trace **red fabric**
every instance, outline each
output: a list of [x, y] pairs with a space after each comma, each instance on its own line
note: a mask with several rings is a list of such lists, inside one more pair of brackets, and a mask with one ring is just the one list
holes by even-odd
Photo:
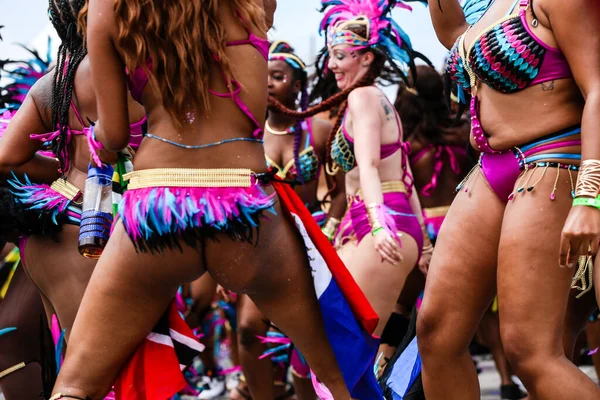
[[[152, 341], [146, 338], [120, 373], [114, 386], [115, 400], [165, 400], [181, 391], [187, 384], [182, 373], [179, 360], [174, 347]], [[172, 302], [168, 310], [169, 328], [191, 338], [195, 338], [191, 330], [177, 312], [175, 302]]]
[[357, 319], [368, 333], [372, 334], [376, 328], [379, 321], [379, 317], [370, 304], [366, 297], [349, 272], [337, 254], [337, 253], [329, 241], [325, 236], [302, 201], [290, 186], [281, 182], [275, 181], [273, 185], [278, 195], [282, 205], [287, 211], [296, 214], [302, 221], [311, 239], [325, 260], [335, 280]]

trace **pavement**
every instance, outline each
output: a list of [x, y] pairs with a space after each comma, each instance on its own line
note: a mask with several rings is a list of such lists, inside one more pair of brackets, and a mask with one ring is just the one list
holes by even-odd
[[[499, 392], [500, 384], [500, 378], [495, 368], [493, 361], [489, 357], [485, 357], [478, 360], [479, 361], [478, 365], [482, 370], [479, 376], [479, 379], [481, 387], [481, 400], [500, 400]], [[589, 366], [580, 367], [584, 372], [598, 383], [598, 379], [595, 375], [593, 367]], [[228, 400], [230, 397], [222, 397], [213, 400]], [[1, 393], [0, 394], [0, 400], [5, 400]]]

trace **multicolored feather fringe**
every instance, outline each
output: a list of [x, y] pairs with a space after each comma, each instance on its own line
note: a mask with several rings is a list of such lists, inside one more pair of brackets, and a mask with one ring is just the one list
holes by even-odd
[[289, 363], [290, 355], [293, 345], [290, 339], [282, 333], [279, 332], [269, 331], [266, 337], [261, 336], [257, 336], [261, 343], [267, 345], [275, 345], [267, 349], [259, 358], [261, 360], [265, 358], [270, 357], [273, 362], [278, 362]]
[[274, 212], [275, 195], [267, 196], [260, 186], [253, 186], [248, 188], [200, 188], [154, 187], [126, 191], [118, 209], [118, 215], [137, 250], [143, 252], [161, 252], [166, 249], [181, 249], [180, 240], [196, 249], [207, 238], [216, 239], [217, 234], [224, 234], [235, 240], [244, 240], [252, 243], [264, 211]]
[[40, 211], [40, 218], [48, 216], [55, 225], [59, 225], [68, 222], [78, 225], [81, 220], [81, 209], [72, 205], [72, 201], [56, 191], [46, 184], [33, 184], [26, 175], [23, 183], [13, 173], [13, 178], [6, 181], [13, 188], [12, 192], [18, 202], [22, 204], [27, 210], [33, 210]]

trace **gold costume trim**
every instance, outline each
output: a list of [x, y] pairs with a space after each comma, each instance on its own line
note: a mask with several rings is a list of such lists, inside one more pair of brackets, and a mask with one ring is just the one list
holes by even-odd
[[[406, 186], [403, 181], [388, 181], [386, 182], [382, 182], [381, 185], [382, 194], [391, 193], [408, 193]], [[347, 197], [348, 203], [349, 207], [353, 201], [362, 199], [362, 191], [360, 188], [355, 195], [348, 195]]]
[[256, 184], [256, 173], [249, 169], [197, 169], [175, 168], [158, 168], [129, 172], [131, 173], [124, 174], [123, 179], [129, 182], [128, 189], [141, 189], [155, 187], [199, 187], [212, 188], [241, 187], [251, 187]]
[[51, 184], [51, 188], [55, 191], [71, 201], [73, 201], [77, 199], [81, 196], [82, 192], [80, 189], [66, 180], [61, 178], [55, 181]]
[[423, 213], [426, 218], [445, 217], [447, 214], [450, 208], [450, 206], [441, 206], [439, 207], [427, 208], [423, 208]]
[[0, 373], [0, 379], [3, 378], [8, 375], [26, 367], [26, 366], [25, 362], [22, 362], [9, 368], [1, 372]]

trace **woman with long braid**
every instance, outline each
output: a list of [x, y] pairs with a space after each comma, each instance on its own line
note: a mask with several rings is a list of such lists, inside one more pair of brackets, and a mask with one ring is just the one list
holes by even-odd
[[[338, 252], [380, 317], [380, 322], [374, 334], [380, 335], [393, 309], [407, 275], [417, 263], [422, 252], [426, 264], [432, 248], [428, 238], [423, 239], [424, 225], [407, 158], [408, 147], [403, 142], [400, 121], [392, 106], [383, 93], [373, 85], [377, 79], [406, 79], [398, 66], [404, 62], [412, 66], [414, 54], [401, 30], [391, 19], [389, 14], [395, 5], [395, 1], [373, 3], [349, 1], [323, 2], [324, 10], [331, 5], [320, 27], [327, 31], [327, 65], [334, 75], [341, 92], [304, 113], [294, 112], [278, 104], [280, 109], [290, 115], [301, 117], [315, 114], [341, 103], [336, 125], [330, 138], [326, 165], [330, 174], [342, 169], [346, 174], [346, 191], [349, 201], [348, 209], [334, 239]], [[326, 70], [322, 64], [318, 70]]]
[[[34, 400], [45, 399], [50, 395], [56, 374], [54, 346], [41, 297], [37, 289], [27, 275], [22, 267], [18, 248], [13, 244], [23, 232], [42, 234], [56, 231], [53, 226], [39, 224], [37, 211], [25, 210], [21, 204], [17, 204], [8, 184], [3, 181], [0, 190], [0, 232], [2, 236], [0, 257], [3, 261], [0, 265], [0, 391], [6, 400]], [[7, 60], [3, 62], [2, 70], [8, 73], [3, 77], [8, 83], [0, 89], [0, 136], [2, 136], [11, 120], [26, 98], [27, 94], [36, 81], [48, 72], [50, 65], [50, 55], [46, 61], [40, 57], [36, 51], [27, 49], [34, 58], [28, 61], [17, 61]]]
[[[326, 334], [309, 269], [307, 251], [293, 224], [275, 198], [261, 143], [262, 129], [266, 112], [268, 43], [264, 36], [272, 21], [274, 3], [257, 0], [179, 0], [148, 2], [142, 8], [137, 0], [90, 0], [87, 37], [100, 117], [89, 137], [94, 147], [119, 152], [129, 140], [127, 88], [144, 104], [149, 120], [149, 131], [135, 157], [135, 171], [125, 177], [130, 181], [119, 207], [119, 218], [90, 282], [72, 332], [68, 351], [52, 398], [99, 399], [105, 395], [132, 354], [136, 351], [168, 308], [181, 284], [193, 281], [208, 271], [225, 289], [248, 294], [264, 314], [294, 341], [321, 380], [328, 386], [337, 400], [349, 400], [349, 393]], [[268, 213], [269, 221], [262, 221], [261, 215]]]
[[[81, 198], [90, 157], [84, 132], [88, 126], [84, 118], [96, 118], [97, 114], [94, 88], [90, 79], [90, 67], [83, 38], [77, 28], [78, 17], [85, 4], [85, 0], [49, 0], [48, 15], [62, 42], [60, 46], [55, 70], [38, 81], [28, 94], [24, 103], [10, 122], [0, 142], [0, 172], [7, 178], [12, 172], [18, 177], [9, 180], [17, 201], [23, 208], [38, 212], [38, 224], [58, 226], [50, 235], [34, 234], [20, 238], [21, 260], [27, 273], [41, 294], [49, 321], [55, 316], [67, 340], [80, 303], [96, 262], [82, 257], [78, 250], [79, 225], [81, 210]], [[141, 122], [133, 125], [134, 135], [141, 140], [141, 125], [145, 117], [143, 108], [131, 101], [132, 120]], [[37, 152], [47, 144], [58, 159], [41, 156]]]
[[524, 0], [466, 1], [466, 15], [457, 0], [431, 0], [429, 9], [438, 38], [448, 48], [452, 48], [447, 71], [471, 98], [471, 145], [482, 153], [478, 164], [461, 185], [442, 226], [427, 279], [424, 299], [417, 326], [418, 343], [423, 365], [423, 381], [427, 400], [480, 399], [479, 382], [467, 348], [479, 323], [498, 290], [500, 329], [505, 355], [532, 398], [549, 400], [571, 398], [591, 399], [600, 397], [600, 389], [567, 359], [562, 344], [565, 316], [573, 274], [572, 268], [581, 254], [596, 253], [600, 236], [600, 212], [595, 207], [600, 185], [600, 138], [595, 131], [600, 122], [600, 24], [600, 3], [583, 0]]

